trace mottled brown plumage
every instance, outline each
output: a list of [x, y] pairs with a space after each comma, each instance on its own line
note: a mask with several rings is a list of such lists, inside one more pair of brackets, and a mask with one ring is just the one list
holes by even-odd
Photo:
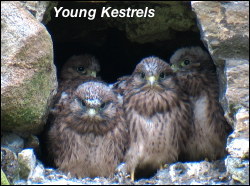
[[96, 77], [97, 74], [100, 70], [100, 66], [98, 61], [93, 55], [87, 54], [83, 54], [85, 55], [75, 55], [68, 59], [64, 65], [63, 66], [60, 75], [58, 90], [54, 100], [54, 108], [52, 113], [54, 113], [60, 111], [60, 108], [63, 107], [64, 101], [66, 97], [72, 95], [72, 93], [78, 86], [79, 85], [89, 80], [92, 80], [101, 79]]
[[226, 153], [225, 149], [227, 136], [231, 129], [230, 125], [225, 121], [223, 110], [219, 102], [219, 90], [215, 67], [208, 53], [203, 50], [199, 47], [188, 47], [186, 48], [182, 48], [176, 51], [170, 59], [171, 67], [178, 72], [177, 77], [183, 90], [188, 94], [192, 103], [193, 107], [195, 129], [192, 133], [192, 137], [188, 143], [187, 147], [180, 156], [180, 160], [196, 161], [205, 159], [214, 160], [224, 157]]
[[49, 150], [50, 154], [53, 158], [55, 165], [61, 170], [65, 172], [70, 172], [72, 176], [83, 177], [93, 177], [100, 176], [109, 177], [113, 175], [116, 167], [123, 159], [128, 142], [128, 132], [126, 124], [123, 117], [123, 112], [117, 97], [107, 85], [101, 82], [90, 81], [82, 84], [74, 91], [73, 95], [66, 98], [63, 109], [57, 114], [54, 122], [49, 132]]
[[131, 77], [126, 80], [126, 88], [124, 91], [124, 96], [123, 105], [125, 113], [125, 117], [129, 125], [129, 129], [131, 141], [130, 146], [125, 157], [127, 166], [127, 170], [131, 173], [131, 178], [133, 181], [134, 172], [140, 174], [141, 169], [145, 174], [141, 174], [141, 176], [149, 176], [146, 175], [149, 170], [156, 170], [166, 163], [171, 163], [177, 161], [180, 150], [185, 144], [189, 137], [190, 131], [192, 128], [192, 110], [191, 110], [188, 97], [179, 90], [177, 78], [175, 78], [175, 74], [167, 63], [157, 57], [146, 57], [136, 67]]
[[127, 76], [123, 76], [117, 79], [117, 82], [114, 83], [112, 87], [113, 91], [123, 96], [124, 94], [124, 92], [127, 86], [128, 80], [130, 77], [129, 75], [125, 75]]
[[87, 77], [90, 76], [96, 77], [96, 75], [100, 70], [100, 66], [98, 60], [93, 55], [87, 54], [83, 54], [85, 55], [75, 55], [68, 59], [66, 63], [64, 64], [60, 74], [60, 79], [63, 80], [69, 80], [77, 78]]
[[89, 54], [85, 54], [83, 55], [75, 55], [73, 56], [64, 64], [60, 74], [59, 89], [58, 93], [60, 94], [63, 90], [65, 92], [69, 92], [76, 89], [78, 85], [86, 81], [91, 80], [100, 79], [96, 77], [98, 72], [99, 74], [100, 68], [99, 61], [93, 56]]

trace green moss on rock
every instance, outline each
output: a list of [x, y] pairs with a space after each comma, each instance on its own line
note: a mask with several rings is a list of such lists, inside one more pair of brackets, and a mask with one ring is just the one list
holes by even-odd
[[[1, 59], [1, 66], [3, 70], [1, 75], [2, 79], [1, 106], [1, 127], [2, 131], [12, 131], [23, 135], [36, 134], [40, 132], [45, 122], [48, 111], [48, 107], [55, 92], [56, 86], [56, 74], [53, 62], [53, 47], [51, 38], [45, 27], [41, 24], [32, 16], [21, 7], [19, 2], [13, 2], [8, 4], [4, 4], [5, 9], [3, 15], [3, 20], [7, 22], [6, 28], [3, 32], [5, 39], [3, 43], [3, 55]], [[11, 32], [13, 35], [6, 34]], [[18, 27], [17, 25], [22, 25], [22, 27]], [[14, 9], [11, 11], [8, 9]]]
[[5, 174], [1, 168], [1, 185], [10, 185], [8, 180]]
[[[3, 124], [5, 130], [11, 130], [23, 131], [27, 130], [30, 131], [37, 130], [37, 128], [40, 123], [42, 118], [46, 112], [48, 106], [47, 104], [49, 96], [51, 92], [52, 83], [49, 75], [43, 71], [35, 73], [31, 80], [25, 82], [22, 87], [14, 88], [11, 90], [12, 94], [10, 94], [13, 102], [10, 105], [2, 114], [1, 121]], [[17, 104], [13, 104], [15, 100]], [[12, 97], [16, 97], [16, 100], [14, 98]], [[4, 98], [7, 99], [9, 98]]]

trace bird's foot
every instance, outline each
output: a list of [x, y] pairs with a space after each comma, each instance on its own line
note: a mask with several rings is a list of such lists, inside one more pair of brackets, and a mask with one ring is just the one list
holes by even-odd
[[131, 181], [134, 182], [134, 173], [135, 173], [133, 169], [130, 174]]
[[167, 164], [163, 164], [161, 165], [160, 166], [160, 170], [162, 170], [168, 167], [168, 165]]

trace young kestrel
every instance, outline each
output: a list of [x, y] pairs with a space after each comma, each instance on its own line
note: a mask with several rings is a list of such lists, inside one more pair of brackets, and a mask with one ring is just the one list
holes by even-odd
[[96, 176], [111, 177], [114, 173], [115, 169], [118, 164], [123, 161], [128, 142], [128, 130], [123, 115], [123, 111], [117, 97], [109, 87], [105, 83], [94, 81], [88, 81], [78, 86], [71, 96], [66, 99], [64, 106], [61, 111], [57, 115], [48, 134], [49, 142], [49, 152], [53, 159], [56, 167], [65, 172], [70, 172], [72, 176], [81, 177], [98, 177]]
[[147, 174], [160, 168], [166, 163], [171, 163], [177, 161], [178, 156], [181, 149], [189, 138], [190, 132], [192, 128], [192, 112], [188, 97], [180, 91], [175, 74], [167, 63], [157, 57], [152, 56], [143, 59], [136, 67], [133, 73], [126, 81], [126, 87], [124, 90], [124, 95], [123, 104], [126, 120], [128, 122], [130, 135], [130, 145], [125, 158], [127, 169], [131, 174], [131, 179], [134, 180], [134, 175], [148, 176]]
[[203, 50], [199, 47], [188, 47], [186, 48], [182, 48], [176, 51], [170, 59], [171, 66], [177, 73], [177, 77], [182, 88], [182, 90], [188, 94], [193, 106], [195, 130], [191, 133], [193, 134], [189, 141], [186, 150], [184, 148], [179, 160], [191, 161], [198, 161], [206, 158], [209, 160], [215, 160], [224, 157], [226, 152], [225, 150], [227, 134], [232, 130], [224, 117], [224, 113], [219, 101], [219, 89], [215, 66], [213, 63], [211, 58], [208, 53]]
[[64, 104], [64, 101], [67, 96], [71, 95], [74, 90], [81, 84], [89, 80], [95, 80], [100, 78], [97, 78], [97, 74], [100, 70], [100, 66], [98, 61], [95, 56], [89, 54], [85, 54], [83, 55], [75, 55], [68, 59], [66, 63], [63, 66], [60, 75], [58, 90], [54, 100], [54, 104], [55, 106], [53, 111], [59, 111], [61, 106]]

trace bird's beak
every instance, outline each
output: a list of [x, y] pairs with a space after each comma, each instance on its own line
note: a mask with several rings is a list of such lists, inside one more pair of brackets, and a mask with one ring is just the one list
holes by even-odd
[[93, 77], [96, 77], [96, 71], [89, 71], [89, 73], [88, 74]]
[[92, 108], [91, 108], [87, 110], [88, 115], [92, 117], [95, 115], [96, 115], [96, 110]]
[[171, 67], [174, 72], [177, 72], [179, 70], [177, 66], [173, 64], [172, 63]]
[[96, 71], [91, 71], [91, 76], [96, 77]]
[[156, 77], [154, 76], [149, 76], [147, 79], [149, 82], [151, 86], [155, 83], [156, 79]]

